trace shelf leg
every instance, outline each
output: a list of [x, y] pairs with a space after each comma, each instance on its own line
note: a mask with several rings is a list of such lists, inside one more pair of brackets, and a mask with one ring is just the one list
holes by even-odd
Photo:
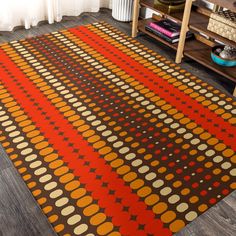
[[176, 63], [181, 63], [183, 57], [184, 45], [185, 47], [186, 34], [188, 30], [189, 21], [191, 12], [192, 4], [194, 0], [187, 0], [185, 4], [184, 14], [183, 17], [181, 29], [180, 38], [178, 45], [178, 47], [176, 57]]
[[133, 9], [133, 15], [132, 30], [132, 37], [136, 37], [137, 36], [138, 28], [137, 30], [138, 25], [139, 11], [139, 0], [134, 0]]
[[233, 96], [236, 97], [236, 84], [233, 92]]

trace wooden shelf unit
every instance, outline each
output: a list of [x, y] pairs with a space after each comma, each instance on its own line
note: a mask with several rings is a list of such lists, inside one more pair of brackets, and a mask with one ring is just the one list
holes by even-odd
[[[214, 63], [211, 59], [210, 52], [211, 54], [211, 47], [197, 40], [192, 39], [194, 40], [190, 40], [186, 41], [185, 46], [184, 55], [196, 61], [201, 64], [206, 66], [212, 70], [233, 81], [234, 82], [236, 82], [236, 69], [234, 68], [230, 68], [222, 67]], [[146, 30], [145, 27], [149, 22], [153, 21], [153, 19], [147, 19], [139, 21], [138, 26], [139, 31], [144, 33], [161, 42], [166, 45], [175, 50], [177, 50], [178, 46], [178, 44], [176, 43], [172, 44]]]
[[[151, 9], [160, 14], [162, 18], [168, 18], [182, 24], [180, 39], [179, 43], [172, 44], [167, 42], [161, 38], [146, 30], [144, 26], [155, 19], [150, 19], [138, 20], [138, 14], [134, 12], [133, 23], [132, 36], [135, 37], [138, 31], [142, 32], [157, 40], [173, 49], [177, 51], [176, 56], [176, 62], [180, 64], [184, 55], [194, 60], [219, 74], [236, 83], [236, 68], [224, 67], [218, 65], [213, 62], [211, 58], [211, 49], [213, 45], [217, 44], [216, 40], [224, 44], [236, 47], [236, 43], [219, 35], [207, 30], [207, 27], [211, 11], [198, 6], [192, 5], [193, 0], [188, 0], [188, 4], [189, 11], [185, 5], [185, 12], [175, 13], [170, 14], [154, 6], [154, 0], [135, 0], [134, 6], [134, 10], [138, 11], [138, 5]], [[236, 11], [236, 7], [234, 5], [235, 0], [207, 0], [215, 4], [220, 4], [224, 6], [228, 6], [229, 10]], [[196, 39], [190, 40], [185, 40], [186, 30], [190, 30], [196, 35]], [[236, 96], [236, 87], [234, 91], [234, 96]], [[224, 2], [228, 2], [225, 5]]]
[[[233, 41], [223, 37], [213, 32], [208, 30], [207, 28], [209, 20], [209, 16], [211, 12], [210, 10], [204, 10], [204, 13], [198, 12], [198, 11], [197, 7], [193, 6], [192, 8], [191, 15], [189, 22], [189, 29], [198, 32], [200, 32], [211, 38], [219, 41], [227, 45], [229, 45], [233, 47], [236, 47], [236, 43]], [[183, 12], [169, 14], [154, 7], [154, 0], [143, 0], [139, 2], [141, 6], [149, 8], [157, 12], [164, 17], [167, 18], [171, 19], [179, 23], [182, 23], [183, 16]]]

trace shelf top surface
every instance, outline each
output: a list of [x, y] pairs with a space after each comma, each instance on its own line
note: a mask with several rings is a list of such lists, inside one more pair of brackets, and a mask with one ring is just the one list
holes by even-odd
[[[218, 5], [222, 7], [224, 7], [234, 12], [236, 12], [236, 0], [207, 0], [208, 2]], [[148, 6], [151, 8], [155, 8], [154, 0], [140, 0], [140, 3]], [[163, 13], [165, 13], [164, 11]]]

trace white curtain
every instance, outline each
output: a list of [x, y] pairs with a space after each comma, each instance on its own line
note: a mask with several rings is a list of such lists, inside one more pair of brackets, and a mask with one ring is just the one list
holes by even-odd
[[24, 25], [26, 29], [27, 29], [38, 24], [39, 21], [47, 20], [50, 24], [56, 21], [60, 21], [63, 15], [73, 16], [77, 16], [84, 12], [98, 12], [100, 7], [111, 7], [111, 0], [0, 0], [0, 31], [11, 31], [15, 26]]

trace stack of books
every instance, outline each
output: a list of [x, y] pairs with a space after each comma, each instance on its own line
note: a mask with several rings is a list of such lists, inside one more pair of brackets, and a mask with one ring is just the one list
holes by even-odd
[[[145, 26], [146, 30], [151, 32], [156, 35], [170, 43], [175, 43], [179, 41], [180, 36], [181, 26], [175, 22], [168, 19], [163, 19], [163, 20], [152, 22]], [[189, 31], [186, 36], [186, 38], [191, 38], [193, 35], [193, 33]]]

